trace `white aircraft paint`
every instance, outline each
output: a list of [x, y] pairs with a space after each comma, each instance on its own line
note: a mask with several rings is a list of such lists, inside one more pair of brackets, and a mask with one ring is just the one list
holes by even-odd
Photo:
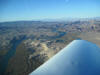
[[72, 42], [58, 53], [53, 57], [49, 60], [34, 71], [28, 75], [100, 75], [100, 48], [94, 44], [87, 41], [81, 40], [76, 40]]

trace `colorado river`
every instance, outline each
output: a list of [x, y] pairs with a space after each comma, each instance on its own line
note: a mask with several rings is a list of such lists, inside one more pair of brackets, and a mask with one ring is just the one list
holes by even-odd
[[16, 52], [16, 49], [21, 42], [26, 38], [24, 37], [23, 36], [20, 40], [16, 40], [16, 38], [15, 38], [11, 41], [12, 47], [4, 57], [3, 55], [3, 58], [1, 62], [0, 63], [0, 75], [4, 75], [5, 72], [9, 61], [11, 57], [12, 58]]

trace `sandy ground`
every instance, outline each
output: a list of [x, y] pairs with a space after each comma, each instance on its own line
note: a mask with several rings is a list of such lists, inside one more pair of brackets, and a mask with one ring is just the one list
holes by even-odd
[[98, 32], [86, 32], [88, 33], [83, 33], [79, 35], [80, 38], [84, 40], [87, 40], [96, 44], [100, 47], [100, 33]]

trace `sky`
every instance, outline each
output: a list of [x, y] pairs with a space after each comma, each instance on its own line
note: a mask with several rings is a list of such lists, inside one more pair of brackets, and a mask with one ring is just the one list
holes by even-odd
[[81, 18], [100, 17], [100, 0], [0, 0], [0, 22], [8, 21], [12, 21], [27, 20], [36, 20], [49, 19], [53, 19], [68, 18]]

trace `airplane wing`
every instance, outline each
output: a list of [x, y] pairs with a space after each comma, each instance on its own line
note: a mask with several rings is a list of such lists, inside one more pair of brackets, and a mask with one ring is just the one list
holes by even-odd
[[97, 45], [87, 41], [83, 40], [75, 40], [73, 41], [58, 53], [49, 60], [34, 71], [28, 75], [100, 75], [100, 49]]

